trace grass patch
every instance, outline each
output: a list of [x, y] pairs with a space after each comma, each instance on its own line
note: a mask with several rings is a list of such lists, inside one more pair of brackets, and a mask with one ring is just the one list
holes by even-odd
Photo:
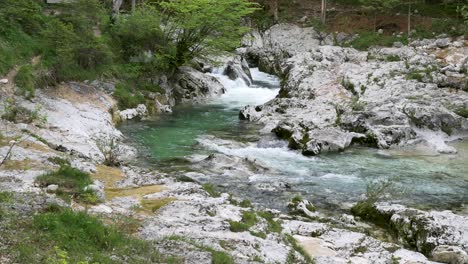
[[258, 215], [266, 220], [268, 224], [268, 232], [281, 233], [282, 229], [281, 223], [279, 221], [275, 221], [272, 213], [265, 211], [261, 212], [258, 212]]
[[233, 232], [241, 232], [248, 231], [251, 226], [255, 225], [258, 221], [255, 212], [251, 211], [243, 211], [242, 214], [242, 218], [240, 222], [236, 221], [229, 221], [230, 226], [230, 230]]
[[4, 191], [0, 192], [0, 203], [8, 203], [12, 201], [13, 196], [11, 192], [7, 192]]
[[268, 235], [264, 232], [257, 232], [251, 231], [250, 234], [254, 236], [259, 237], [263, 239], [265, 239], [267, 236]]
[[30, 131], [26, 129], [22, 129], [21, 131], [36, 139], [46, 145], [50, 145], [49, 144], [45, 139], [34, 133], [33, 133]]
[[454, 111], [456, 114], [465, 118], [468, 118], [468, 108], [460, 107], [454, 110]]
[[378, 34], [374, 32], [360, 32], [358, 37], [349, 43], [348, 45], [356, 49], [361, 50], [367, 50], [372, 46], [379, 46], [390, 47], [392, 46], [394, 42], [403, 42], [401, 43], [406, 44], [408, 43], [407, 39], [403, 37], [399, 38], [395, 36], [380, 34]]
[[206, 184], [203, 184], [202, 186], [205, 191], [212, 197], [216, 197], [214, 198], [220, 197], [221, 194], [216, 190], [214, 185], [210, 183]]
[[81, 171], [68, 165], [62, 165], [57, 171], [42, 175], [36, 178], [36, 182], [39, 186], [43, 188], [53, 184], [59, 186], [56, 192], [60, 197], [66, 200], [69, 200], [69, 197], [85, 203], [93, 204], [97, 203], [99, 199], [93, 191], [89, 190], [85, 190], [85, 187], [93, 183], [93, 182], [89, 174]]
[[[294, 237], [286, 233], [284, 239], [285, 237], [286, 242], [288, 242], [294, 250], [303, 256], [307, 264], [308, 263], [314, 263], [313, 259], [308, 254], [301, 245], [299, 245]], [[294, 255], [292, 254], [291, 253], [288, 257], [288, 263], [297, 263], [294, 259]]]
[[211, 263], [214, 264], [233, 264], [234, 262], [233, 258], [228, 254], [222, 251], [219, 251], [207, 246], [198, 243], [194, 241], [184, 237], [174, 235], [172, 236], [166, 237], [165, 239], [169, 240], [178, 241], [182, 241], [192, 245], [201, 250], [211, 253], [212, 257]]
[[[21, 236], [13, 247], [12, 252], [16, 252], [14, 262], [21, 263], [98, 263], [102, 264], [113, 263], [179, 263], [176, 259], [165, 257], [155, 250], [151, 243], [133, 238], [123, 233], [113, 225], [107, 225], [101, 220], [82, 212], [75, 212], [55, 206], [51, 209], [37, 215], [29, 222], [22, 223], [22, 232], [16, 235]], [[116, 262], [115, 258], [121, 260]]]
[[69, 160], [64, 158], [58, 157], [49, 157], [47, 160], [50, 162], [60, 166], [69, 166], [71, 165]]

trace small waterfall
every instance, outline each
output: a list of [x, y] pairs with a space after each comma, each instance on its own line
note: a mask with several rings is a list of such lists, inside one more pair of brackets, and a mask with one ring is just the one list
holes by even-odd
[[[211, 75], [215, 77], [223, 84], [227, 91], [226, 93], [219, 98], [213, 100], [212, 104], [221, 104], [229, 109], [239, 109], [247, 105], [257, 105], [262, 104], [276, 97], [279, 91], [279, 79], [274, 76], [263, 73], [258, 70], [258, 68], [251, 68], [251, 72], [254, 83], [249, 87], [241, 77], [235, 80], [231, 80], [229, 77], [222, 74], [222, 70], [217, 69]], [[267, 84], [267, 86], [262, 85], [260, 84]]]

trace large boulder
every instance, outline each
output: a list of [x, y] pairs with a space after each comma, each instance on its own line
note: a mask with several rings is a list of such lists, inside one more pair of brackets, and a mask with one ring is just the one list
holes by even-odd
[[223, 94], [225, 91], [225, 89], [221, 83], [214, 77], [206, 73], [201, 72], [189, 67], [184, 67], [179, 68], [178, 72], [175, 77], [175, 80], [173, 85], [174, 95], [177, 101], [186, 102], [193, 102], [202, 101], [207, 98]]

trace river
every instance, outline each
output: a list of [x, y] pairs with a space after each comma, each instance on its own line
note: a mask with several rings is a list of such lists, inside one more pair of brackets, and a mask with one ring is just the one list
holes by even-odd
[[[456, 155], [438, 155], [424, 150], [382, 150], [360, 147], [354, 147], [340, 153], [326, 154], [315, 157], [306, 157], [295, 151], [289, 150], [285, 142], [276, 139], [272, 136], [260, 137], [259, 131], [263, 126], [238, 119], [239, 109], [246, 105], [258, 105], [274, 98], [279, 92], [279, 80], [274, 76], [263, 73], [253, 67], [252, 74], [255, 83], [249, 87], [240, 79], [233, 81], [219, 73], [213, 73], [227, 89], [226, 94], [203, 105], [185, 105], [176, 107], [172, 114], [165, 114], [154, 120], [135, 122], [128, 122], [118, 127], [127, 137], [130, 143], [139, 148], [141, 156], [137, 161], [178, 177], [185, 175], [204, 183], [208, 182], [213, 183], [221, 190], [253, 201], [256, 205], [284, 210], [287, 203], [293, 196], [300, 195], [314, 203], [317, 207], [330, 210], [338, 209], [358, 200], [362, 197], [370, 183], [378, 181], [392, 181], [392, 187], [385, 198], [414, 207], [425, 209], [429, 208], [463, 210], [463, 205], [468, 203], [468, 142], [462, 141], [452, 143], [459, 151]], [[203, 160], [213, 153], [219, 155], [220, 166], [211, 164], [208, 168]], [[262, 169], [245, 170], [246, 160]]]

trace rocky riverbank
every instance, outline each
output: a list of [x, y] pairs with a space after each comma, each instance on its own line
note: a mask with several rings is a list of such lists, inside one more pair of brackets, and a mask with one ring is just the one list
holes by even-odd
[[[183, 263], [212, 263], [213, 255], [223, 252], [231, 256], [235, 263], [310, 263], [312, 257], [315, 263], [434, 263], [427, 258], [446, 263], [466, 263], [468, 218], [448, 212], [426, 212], [395, 206], [378, 206], [376, 214], [385, 214], [391, 221], [395, 236], [387, 236], [379, 229], [348, 214], [333, 218], [315, 209], [308, 202], [298, 198], [291, 204], [291, 214], [252, 206], [250, 202], [217, 192], [210, 184], [203, 186], [186, 177], [172, 177], [161, 172], [128, 165], [128, 161], [135, 158], [136, 150], [121, 143], [114, 147], [116, 166], [105, 165], [112, 138], [119, 142], [123, 135], [113, 126], [120, 117], [137, 116], [129, 113], [122, 115], [113, 110], [115, 103], [108, 93], [113, 90], [102, 88], [110, 86], [91, 82], [65, 84], [53, 90], [39, 90], [32, 102], [17, 97], [2, 97], [0, 109], [2, 116], [17, 108], [13, 122], [1, 119], [2, 135], [0, 150], [1, 157], [11, 154], [0, 170], [0, 191], [13, 192], [19, 197], [11, 204], [0, 203], [9, 210], [37, 212], [52, 202], [104, 217], [126, 215], [140, 222], [135, 237], [156, 242], [156, 248], [166, 254], [179, 257]], [[357, 117], [355, 112], [349, 113], [343, 110], [340, 125], [335, 127], [339, 106], [348, 109], [354, 93], [345, 89], [340, 80], [332, 86], [312, 85], [316, 82], [335, 82], [341, 78], [329, 69], [340, 70], [342, 64], [359, 71], [366, 67], [351, 65], [353, 61], [364, 63], [367, 54], [339, 47], [313, 46], [318, 53], [304, 52], [286, 61], [291, 64], [280, 97], [260, 107], [249, 107], [242, 111], [243, 117], [267, 123], [266, 133], [272, 129], [279, 135], [301, 139], [296, 143], [300, 149], [307, 145], [306, 153], [318, 149], [318, 153], [326, 149], [324, 143], [316, 144], [311, 141], [328, 142], [330, 151], [351, 143], [332, 143], [336, 140], [368, 139], [371, 132], [378, 136], [376, 144], [392, 143], [384, 135], [387, 127], [412, 134], [416, 129], [405, 116], [401, 126], [384, 122], [376, 117], [383, 97], [377, 90], [378, 84], [370, 84], [359, 98], [366, 98], [370, 113], [361, 110], [364, 124], [372, 113], [376, 121], [364, 131], [344, 130], [347, 120]], [[57, 160], [68, 160], [72, 166], [90, 174], [95, 182], [86, 187], [96, 193], [100, 201], [95, 205], [85, 205], [72, 199], [67, 203], [58, 198], [56, 191], [59, 186], [39, 186], [35, 181], [38, 176], [58, 169]], [[212, 76], [193, 69], [186, 69], [191, 78], [181, 78], [175, 90], [179, 96], [157, 94], [154, 98], [167, 110], [177, 99], [204, 98], [222, 93], [223, 87]], [[452, 103], [464, 104], [465, 92], [458, 90], [457, 99], [445, 88], [423, 89], [420, 82], [401, 79], [408, 89], [421, 91], [424, 96], [442, 96], [441, 102], [453, 99]], [[250, 79], [242, 59], [237, 59], [223, 70], [231, 78]], [[454, 134], [466, 127], [466, 121], [451, 111], [446, 119], [459, 125], [451, 127]], [[9, 263], [14, 252], [9, 252], [9, 241], [0, 240], [1, 262]], [[445, 119], [437, 115], [442, 106], [437, 103], [434, 109], [430, 104], [427, 109], [432, 109], [440, 128]], [[205, 166], [212, 166], [216, 159], [225, 157], [217, 155], [204, 160]], [[360, 89], [356, 79], [360, 73], [346, 77]], [[408, 99], [404, 96], [395, 95], [398, 106]], [[247, 159], [243, 161], [247, 171], [253, 168]], [[410, 141], [406, 135], [399, 137], [400, 141]], [[303, 66], [295, 66], [295, 61], [304, 62]], [[313, 69], [314, 63], [325, 69]], [[393, 62], [397, 69], [403, 62]], [[376, 66], [388, 62], [374, 61]], [[318, 75], [308, 76], [310, 69]], [[146, 111], [134, 109], [138, 115]], [[323, 59], [314, 59], [320, 53]], [[382, 109], [382, 115], [391, 115]], [[330, 102], [338, 103], [336, 109]], [[283, 69], [280, 76], [286, 76]]]
[[274, 73], [282, 77], [283, 81], [280, 95], [274, 100], [259, 106], [248, 106], [240, 112], [240, 118], [265, 123], [265, 133], [272, 131], [279, 137], [289, 141], [290, 148], [297, 149], [306, 155], [316, 155], [323, 152], [344, 150], [353, 144], [359, 144], [382, 148], [422, 145], [440, 153], [455, 153], [456, 149], [449, 146], [445, 142], [464, 137], [468, 128], [467, 113], [468, 106], [467, 79], [466, 73], [468, 57], [467, 43], [462, 37], [457, 39], [444, 38], [412, 41], [407, 47], [398, 42], [391, 48], [372, 48], [364, 53], [351, 48], [332, 46], [334, 42], [344, 44], [350, 36], [328, 37], [321, 41], [321, 35], [310, 28], [303, 28], [288, 24], [275, 25], [264, 33], [255, 32], [245, 40], [245, 47], [237, 50], [265, 71]]

